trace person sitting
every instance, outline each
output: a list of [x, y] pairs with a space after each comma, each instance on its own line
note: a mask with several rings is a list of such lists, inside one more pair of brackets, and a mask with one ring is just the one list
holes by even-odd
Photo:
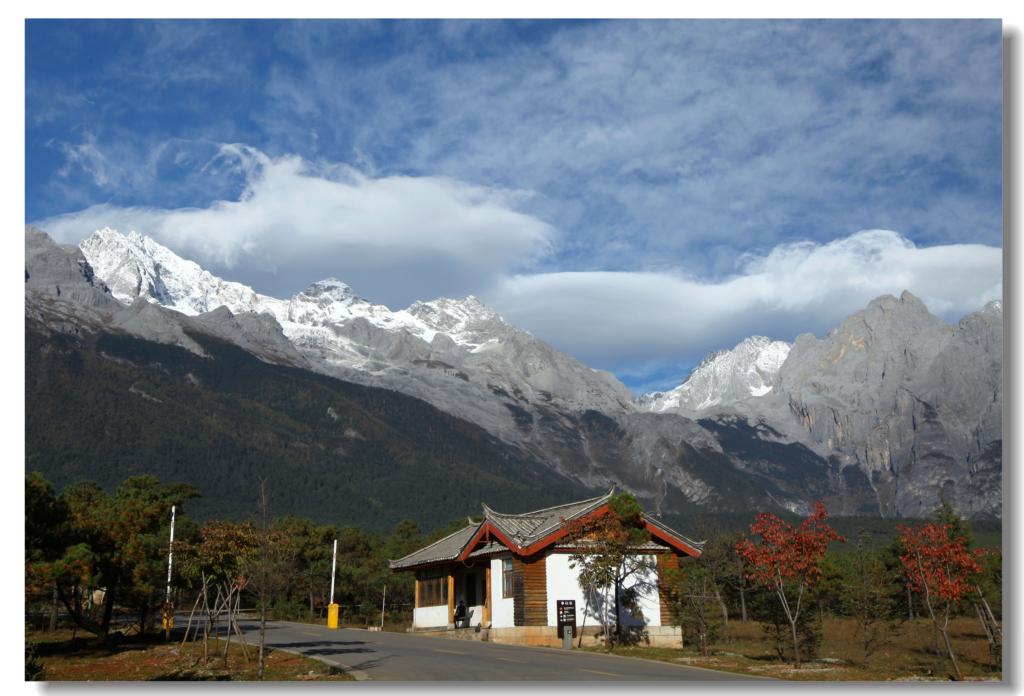
[[455, 609], [454, 614], [454, 624], [457, 629], [461, 623], [463, 627], [468, 627], [468, 622], [467, 609], [463, 600], [460, 599], [458, 605]]

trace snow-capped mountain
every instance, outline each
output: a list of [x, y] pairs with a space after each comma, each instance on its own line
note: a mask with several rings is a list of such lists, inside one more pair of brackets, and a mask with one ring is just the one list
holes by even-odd
[[273, 298], [217, 277], [144, 236], [100, 229], [78, 248], [57, 245], [44, 232], [26, 228], [26, 319], [38, 335], [91, 336], [127, 335], [136, 340], [175, 345], [203, 358], [212, 357], [211, 337], [234, 345], [264, 362], [323, 373], [348, 382], [416, 397], [514, 447], [528, 459], [593, 489], [615, 483], [650, 501], [654, 509], [670, 513], [694, 505], [733, 511], [771, 504], [802, 514], [813, 500], [823, 500], [837, 514], [926, 515], [941, 494], [970, 516], [1000, 515], [1002, 310], [995, 302], [952, 327], [935, 317], [912, 294], [879, 297], [821, 339], [805, 334], [791, 344], [756, 336], [706, 358], [677, 389], [636, 399], [613, 375], [589, 367], [508, 323], [474, 297], [432, 300], [395, 311], [363, 299], [337, 278], [322, 279], [289, 299]]
[[777, 384], [779, 372], [790, 351], [790, 344], [783, 341], [775, 341], [762, 336], [754, 336], [746, 339], [730, 350], [717, 351], [707, 356], [691, 373], [681, 385], [667, 392], [657, 392], [646, 394], [637, 400], [642, 411], [660, 412], [697, 413], [750, 398], [763, 396], [771, 392]]
[[269, 314], [279, 322], [286, 336], [298, 346], [326, 352], [331, 360], [355, 367], [367, 367], [368, 352], [340, 328], [360, 318], [371, 326], [395, 334], [405, 332], [429, 344], [440, 333], [459, 346], [473, 351], [493, 339], [494, 330], [505, 325], [499, 315], [472, 296], [459, 300], [444, 298], [428, 302], [416, 302], [406, 310], [394, 311], [361, 298], [345, 283], [335, 278], [319, 280], [286, 301], [258, 293], [246, 285], [221, 279], [149, 238], [132, 231], [125, 235], [106, 227], [92, 234], [79, 245], [98, 277], [111, 279], [108, 284], [115, 298], [130, 304], [139, 297], [194, 317], [224, 306], [234, 314]]
[[[287, 300], [261, 294], [240, 283], [222, 280], [151, 239], [134, 232], [125, 234], [106, 228], [94, 233], [79, 246], [98, 278], [105, 279], [115, 298], [127, 303], [141, 299], [193, 316], [225, 307], [234, 315], [263, 314], [275, 318], [285, 335], [316, 369], [352, 380], [395, 389], [423, 399], [513, 440], [523, 437], [520, 410], [539, 404], [569, 413], [593, 409], [609, 412], [632, 411], [632, 393], [609, 373], [589, 368], [522, 330], [508, 325], [496, 312], [471, 295], [463, 299], [444, 298], [417, 302], [397, 312], [359, 297], [342, 281], [332, 278], [318, 281]], [[507, 402], [494, 397], [504, 394]]]
[[98, 277], [106, 279], [114, 297], [129, 303], [140, 297], [188, 315], [197, 315], [225, 306], [233, 313], [269, 313], [280, 323], [286, 335], [295, 341], [313, 340], [324, 332], [315, 330], [344, 323], [360, 317], [380, 328], [392, 331], [404, 330], [428, 342], [438, 333], [444, 333], [457, 344], [475, 348], [471, 327], [480, 323], [502, 319], [471, 296], [463, 300], [442, 299], [431, 302], [418, 302], [407, 310], [394, 312], [382, 305], [377, 305], [357, 296], [347, 284], [333, 277], [318, 281], [286, 301], [258, 293], [244, 284], [223, 280], [151, 239], [134, 231], [124, 235], [109, 227], [93, 233], [79, 245]]

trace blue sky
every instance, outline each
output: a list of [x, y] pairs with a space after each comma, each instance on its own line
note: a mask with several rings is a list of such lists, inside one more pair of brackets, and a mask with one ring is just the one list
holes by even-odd
[[998, 21], [301, 22], [33, 21], [26, 24], [26, 217], [64, 241], [77, 242], [97, 227], [135, 228], [221, 275], [279, 296], [291, 295], [322, 276], [342, 277], [363, 297], [398, 308], [418, 299], [476, 294], [519, 325], [592, 365], [612, 370], [636, 390], [671, 387], [706, 353], [756, 333], [791, 341], [801, 331], [823, 332], [879, 294], [909, 289], [950, 322], [1001, 294], [1001, 28]]

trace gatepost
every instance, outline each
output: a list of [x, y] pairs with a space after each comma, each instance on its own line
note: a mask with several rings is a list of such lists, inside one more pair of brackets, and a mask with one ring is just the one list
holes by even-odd
[[557, 614], [557, 628], [559, 637], [562, 638], [564, 649], [572, 649], [572, 642], [575, 635], [576, 619], [575, 600], [556, 600]]

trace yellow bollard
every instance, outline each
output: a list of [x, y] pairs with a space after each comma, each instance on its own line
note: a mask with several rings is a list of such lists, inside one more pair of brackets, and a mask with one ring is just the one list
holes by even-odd
[[335, 629], [339, 628], [339, 605], [335, 603], [328, 605], [327, 627], [331, 629]]
[[161, 624], [165, 634], [165, 639], [169, 639], [170, 632], [174, 627], [174, 614], [173, 605], [170, 603], [166, 603], [163, 608]]

